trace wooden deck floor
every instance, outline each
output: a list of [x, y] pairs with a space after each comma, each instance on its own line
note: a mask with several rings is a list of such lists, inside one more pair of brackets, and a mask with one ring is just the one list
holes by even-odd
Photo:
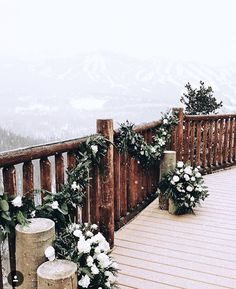
[[177, 288], [194, 289], [236, 289], [236, 168], [205, 176], [205, 181], [209, 188], [210, 195], [201, 208], [196, 209], [196, 215], [173, 216], [164, 211], [158, 210], [158, 201], [156, 200], [151, 204], [132, 221], [122, 229], [117, 232], [115, 238], [115, 247], [113, 251], [113, 256], [119, 264], [120, 269], [119, 280], [121, 288], [158, 289], [173, 289]]

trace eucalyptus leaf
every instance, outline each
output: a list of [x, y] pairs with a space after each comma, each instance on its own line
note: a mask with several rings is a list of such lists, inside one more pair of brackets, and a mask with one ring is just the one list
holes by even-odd
[[1, 210], [5, 212], [9, 211], [9, 205], [7, 201], [3, 199], [4, 200], [0, 200], [0, 210]]

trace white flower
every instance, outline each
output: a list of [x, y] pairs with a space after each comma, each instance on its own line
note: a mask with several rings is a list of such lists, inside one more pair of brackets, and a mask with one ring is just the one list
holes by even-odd
[[92, 237], [93, 235], [94, 234], [90, 231], [87, 231], [86, 234], [87, 237]]
[[179, 181], [179, 176], [175, 175], [176, 176], [173, 176], [172, 180], [174, 181], [172, 182], [176, 182], [175, 183]]
[[36, 214], [36, 211], [35, 210], [30, 213], [32, 219], [33, 218], [34, 218]]
[[191, 202], [194, 202], [195, 200], [196, 199], [192, 196], [190, 199]]
[[96, 154], [98, 151], [98, 146], [96, 145], [91, 145], [91, 149], [94, 155], [96, 155]]
[[90, 246], [89, 242], [86, 241], [83, 236], [82, 236], [79, 241], [78, 240], [77, 246], [79, 253], [89, 253], [91, 249], [91, 244]]
[[74, 181], [71, 186], [72, 189], [74, 190], [78, 190], [79, 191], [81, 189], [79, 184], [78, 184]]
[[190, 178], [188, 174], [184, 174], [184, 177], [187, 182], [188, 180], [189, 182]]
[[91, 271], [93, 275], [95, 275], [99, 274], [99, 271], [96, 265], [94, 265], [91, 267]]
[[182, 168], [184, 164], [182, 161], [178, 161], [177, 164], [177, 168]]
[[97, 255], [101, 253], [101, 251], [100, 247], [97, 246], [95, 249], [95, 254], [97, 254]]
[[197, 172], [195, 175], [196, 178], [200, 178], [202, 176], [201, 173]]
[[195, 167], [194, 172], [198, 172], [199, 171], [197, 167], [196, 169]]
[[118, 264], [115, 262], [113, 262], [111, 266], [113, 268], [117, 270], [118, 268]]
[[106, 285], [109, 289], [110, 287], [110, 282], [108, 281], [105, 283], [105, 287]]
[[88, 287], [90, 284], [90, 279], [88, 275], [86, 274], [87, 275], [83, 276], [82, 277], [79, 281], [78, 283], [79, 285], [80, 286], [84, 288], [88, 288]]
[[18, 196], [13, 199], [15, 200], [12, 200], [12, 203], [14, 207], [21, 207], [22, 205], [22, 197], [18, 195]]
[[192, 192], [193, 191], [193, 187], [189, 186], [187, 186], [186, 189], [188, 192]]
[[155, 153], [156, 151], [155, 147], [151, 147], [150, 151], [152, 152], [150, 153]]
[[76, 229], [73, 233], [73, 235], [77, 237], [81, 237], [82, 235], [82, 231], [78, 229]]
[[191, 181], [195, 182], [196, 180], [196, 179], [193, 175], [191, 178]]
[[101, 268], [103, 269], [108, 267], [109, 266], [111, 262], [109, 258], [109, 256], [108, 256], [104, 253], [100, 253], [97, 257], [97, 259]]
[[49, 205], [53, 208], [51, 209], [58, 209], [59, 208], [59, 204], [58, 201], [53, 201], [53, 203]]
[[113, 273], [109, 271], [105, 271], [104, 275], [108, 277], [108, 281], [110, 284], [114, 284], [116, 282], [116, 278], [113, 274]]
[[191, 175], [192, 175], [192, 170], [190, 166], [187, 166], [184, 170], [185, 173]]
[[164, 118], [166, 119], [163, 119], [163, 124], [168, 124], [168, 119]]
[[94, 261], [92, 256], [88, 256], [86, 261], [88, 266], [91, 267], [93, 266], [93, 261]]
[[97, 224], [92, 224], [91, 227], [91, 229], [95, 230], [99, 229], [98, 228]]
[[45, 250], [45, 254], [46, 258], [50, 259], [49, 260], [49, 261], [53, 261], [55, 258], [55, 249], [51, 246], [50, 246]]

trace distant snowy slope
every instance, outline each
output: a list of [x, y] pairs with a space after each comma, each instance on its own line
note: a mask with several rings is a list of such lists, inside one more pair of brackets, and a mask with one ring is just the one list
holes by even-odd
[[166, 60], [151, 59], [147, 60], [138, 60], [131, 57], [105, 52], [90, 53], [71, 58], [44, 60], [36, 62], [27, 62], [9, 59], [0, 60], [0, 94], [1, 104], [0, 109], [1, 119], [0, 126], [25, 135], [31, 135], [38, 138], [44, 137], [49, 138], [66, 138], [79, 136], [95, 131], [95, 118], [113, 117], [116, 123], [128, 119], [136, 123], [159, 119], [161, 111], [165, 111], [167, 107], [180, 106], [179, 99], [184, 90], [185, 83], [190, 82], [195, 86], [199, 86], [199, 81], [203, 80], [206, 84], [212, 86], [218, 100], [222, 100], [224, 104], [223, 110], [227, 112], [236, 112], [236, 66], [226, 67], [213, 67], [191, 63], [174, 62]]

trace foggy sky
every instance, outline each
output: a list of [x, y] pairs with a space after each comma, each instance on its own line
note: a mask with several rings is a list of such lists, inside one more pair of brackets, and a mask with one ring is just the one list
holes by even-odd
[[112, 0], [80, 0], [0, 0], [0, 58], [13, 57], [25, 59], [35, 59], [57, 57], [72, 57], [78, 54], [99, 50], [103, 50], [130, 55], [140, 58], [149, 58], [154, 56], [176, 60], [194, 61], [218, 65], [236, 62], [236, 40], [235, 35], [236, 19], [235, 15], [236, 7], [236, 1], [232, 0], [123, 0], [116, 1]]

